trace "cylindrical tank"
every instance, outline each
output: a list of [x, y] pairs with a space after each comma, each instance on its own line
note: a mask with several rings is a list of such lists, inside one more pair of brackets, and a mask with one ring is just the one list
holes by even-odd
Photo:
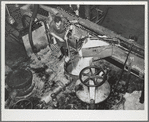
[[32, 82], [32, 78], [33, 76], [31, 71], [23, 69], [18, 69], [20, 70], [15, 70], [15, 71], [9, 74], [6, 80], [6, 84], [7, 84], [9, 89], [12, 90], [14, 90], [14, 88], [17, 92], [17, 96], [19, 97], [27, 95], [33, 90], [34, 86], [34, 84]]

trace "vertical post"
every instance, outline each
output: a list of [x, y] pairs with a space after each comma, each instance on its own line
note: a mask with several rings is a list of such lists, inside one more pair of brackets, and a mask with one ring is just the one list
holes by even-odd
[[127, 61], [131, 52], [132, 48], [134, 44], [132, 43], [131, 45], [128, 53], [124, 64], [123, 67], [122, 71], [121, 72], [120, 76], [117, 82], [116, 83], [115, 87], [116, 89], [122, 77], [123, 73], [125, 69], [126, 64], [127, 66]]
[[85, 5], [80, 5], [79, 10], [79, 16], [84, 19], [85, 17], [85, 13], [84, 15], [85, 11]]
[[86, 17], [89, 21], [90, 19], [90, 5], [85, 5], [85, 19]]
[[143, 87], [140, 99], [140, 103], [142, 103], [143, 105], [144, 101], [144, 96], [145, 98], [144, 93], [144, 89], [145, 91], [144, 86], [144, 80], [143, 82]]

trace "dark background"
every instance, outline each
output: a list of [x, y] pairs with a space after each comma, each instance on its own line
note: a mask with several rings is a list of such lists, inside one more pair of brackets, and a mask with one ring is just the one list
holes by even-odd
[[[96, 6], [91, 5], [93, 6], [88, 6], [90, 9], [90, 19], [92, 19], [95, 15], [96, 17], [97, 12], [95, 8], [97, 8], [101, 10], [105, 13], [105, 16], [102, 22], [99, 23], [100, 25], [105, 27], [115, 32], [116, 33], [121, 35], [126, 38], [129, 38], [129, 35], [134, 35], [138, 37], [138, 41], [137, 43], [143, 46], [144, 46], [144, 24], [145, 18], [144, 20], [145, 14], [145, 6], [143, 5], [94, 5]], [[8, 24], [6, 20], [6, 22], [5, 25], [7, 33], [5, 35], [5, 55], [6, 65], [7, 65], [12, 68], [12, 67], [16, 66], [19, 62], [23, 61], [27, 57], [26, 54], [24, 47], [22, 44], [22, 40], [20, 36], [19, 38], [19, 31], [22, 27], [22, 22], [21, 20], [22, 16], [18, 8], [16, 8], [14, 4], [9, 4], [8, 6], [11, 16], [13, 16], [17, 23], [17, 30], [13, 27]], [[84, 4], [80, 9], [80, 15], [82, 18], [86, 18], [85, 17], [86, 6]], [[65, 9], [65, 10], [69, 11], [69, 9], [68, 5], [61, 5], [59, 6]], [[12, 33], [16, 38], [16, 39], [11, 36]], [[58, 5], [53, 5], [53, 7], [57, 7]], [[95, 19], [96, 20], [91, 20], [94, 22], [97, 20]], [[6, 18], [7, 16], [7, 11], [6, 13]]]

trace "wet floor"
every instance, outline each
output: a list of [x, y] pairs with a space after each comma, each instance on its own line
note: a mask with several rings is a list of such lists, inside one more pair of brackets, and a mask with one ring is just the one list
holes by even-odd
[[[141, 6], [108, 6], [111, 7], [105, 19], [101, 25], [116, 32], [116, 33], [120, 34], [125, 37], [128, 38], [130, 34], [138, 36], [138, 43], [143, 46], [144, 44], [144, 8]], [[57, 58], [59, 54], [58, 55], [55, 51], [56, 56], [54, 56], [54, 51], [52, 54], [48, 49], [48, 51], [45, 49], [40, 52], [41, 61], [38, 61], [36, 57], [35, 56], [31, 57], [30, 67], [33, 69], [34, 68], [38, 68], [44, 64], [48, 65], [49, 69], [49, 74], [50, 74], [49, 78], [48, 75], [46, 78], [45, 74], [39, 73], [39, 74], [32, 71], [34, 73], [34, 80], [37, 84], [36, 83], [37, 91], [37, 96], [43, 96], [43, 91], [46, 93], [50, 88], [48, 90], [47, 86], [43, 86], [47, 83], [46, 81], [48, 76], [48, 81], [50, 78], [50, 81], [54, 80], [56, 81], [60, 80], [65, 82], [67, 80], [64, 75], [64, 70], [60, 70], [65, 68], [63, 68], [63, 63], [58, 61]], [[141, 93], [142, 85], [140, 81], [134, 81], [132, 77], [132, 81], [136, 82], [130, 82], [130, 86], [128, 89], [130, 90], [123, 96], [125, 96], [125, 109], [127, 109], [140, 110], [144, 109], [144, 104], [139, 104], [139, 100]], [[10, 42], [9, 37], [6, 41], [6, 64], [7, 64], [11, 67], [12, 65], [18, 61], [15, 59], [19, 59], [20, 57], [24, 57], [25, 53], [25, 50], [22, 50], [21, 46], [16, 43]], [[74, 98], [75, 99], [79, 102], [74, 104], [79, 104], [78, 106], [82, 104], [78, 99], [76, 99], [76, 96], [71, 96], [72, 95], [71, 91], [72, 86], [67, 94], [68, 96], [70, 91], [70, 96], [73, 102]], [[105, 108], [109, 109], [109, 106], [103, 108], [103, 106], [107, 106], [105, 105], [100, 104], [96, 107], [100, 109], [105, 109]], [[65, 104], [65, 109], [70, 107], [71, 109], [72, 105]], [[83, 104], [82, 108], [86, 107], [87, 109], [87, 104]], [[104, 6], [100, 6], [98, 7], [104, 10]], [[113, 109], [124, 109], [124, 108], [118, 108], [117, 106]], [[111, 77], [111, 79], [117, 80], [116, 79], [116, 77]], [[43, 88], [46, 88], [45, 92]], [[116, 76], [117, 72], [114, 75]], [[57, 73], [57, 71], [61, 71]], [[134, 102], [131, 101], [136, 101]]]

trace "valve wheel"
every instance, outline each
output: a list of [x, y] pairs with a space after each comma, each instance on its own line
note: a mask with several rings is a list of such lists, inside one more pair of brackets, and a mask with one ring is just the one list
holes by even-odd
[[33, 108], [33, 104], [30, 100], [24, 99], [23, 99], [19, 101], [15, 104], [14, 103], [13, 109], [32, 109]]
[[[88, 66], [90, 67], [84, 67], [86, 68], [82, 69], [79, 75], [80, 80], [85, 86], [92, 87], [98, 87], [102, 85], [106, 80], [106, 74], [102, 67], [92, 66]], [[93, 81], [94, 84], [93, 85], [89, 83], [90, 80]]]

